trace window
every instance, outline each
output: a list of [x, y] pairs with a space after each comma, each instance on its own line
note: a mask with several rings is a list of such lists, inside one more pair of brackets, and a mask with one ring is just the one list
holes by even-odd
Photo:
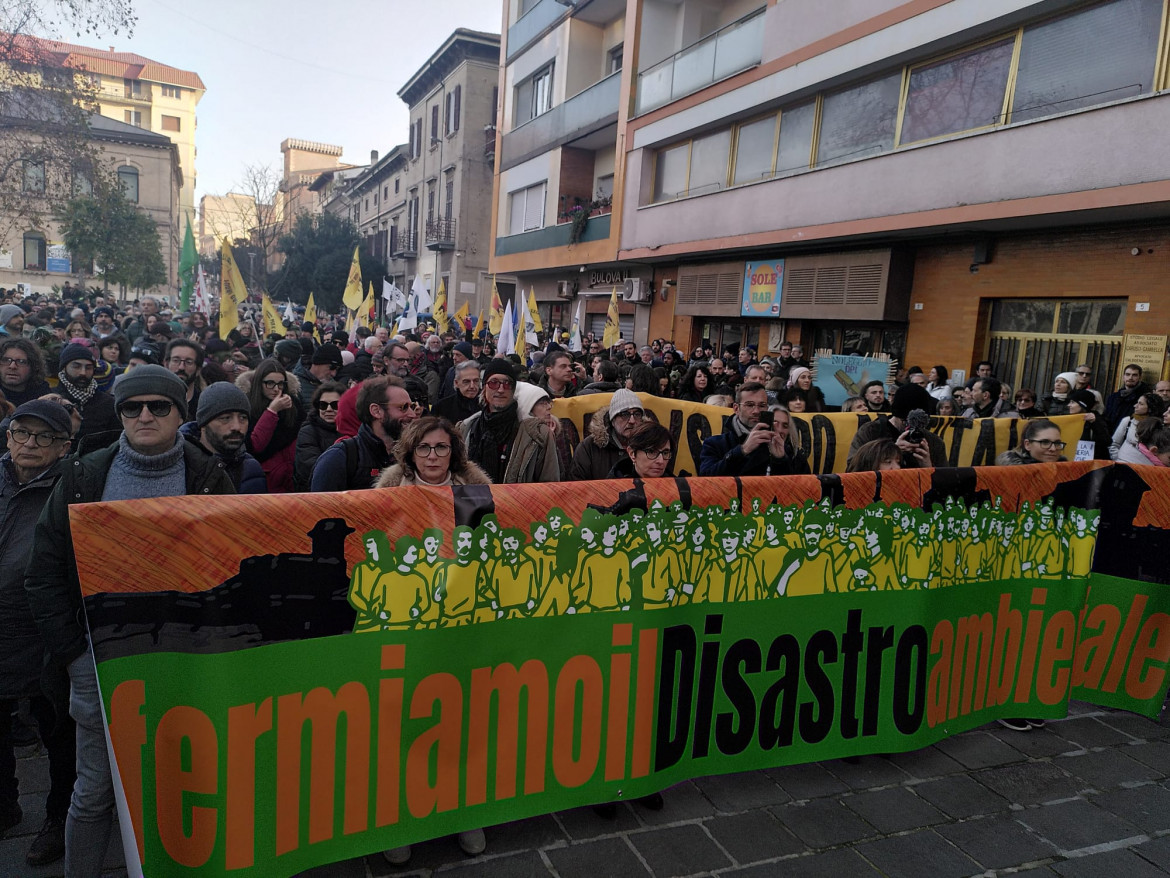
[[91, 195], [93, 190], [92, 179], [89, 168], [81, 165], [75, 165], [72, 169], [72, 191], [74, 196]]
[[772, 177], [778, 129], [778, 114], [774, 114], [739, 126], [736, 144], [736, 157], [733, 181], [735, 185], [766, 179]]
[[783, 110], [781, 114], [779, 144], [776, 165], [776, 176], [785, 176], [809, 169], [815, 114], [815, 103], [811, 101], [807, 103]]
[[437, 103], [431, 107], [431, 143], [433, 147], [440, 139], [439, 124], [439, 117], [440, 109]]
[[727, 129], [693, 139], [691, 147], [690, 166], [687, 190], [687, 195], [697, 195], [720, 191], [726, 186], [730, 153], [731, 129]]
[[1001, 122], [1015, 40], [1014, 36], [945, 59], [911, 68], [899, 142], [904, 144], [995, 125]]
[[686, 194], [690, 146], [689, 142], [660, 151], [657, 157], [653, 196], [655, 202], [678, 198]]
[[46, 187], [46, 171], [44, 162], [26, 159], [23, 162], [23, 170], [22, 191], [29, 194], [44, 194]]
[[516, 87], [515, 119], [514, 124], [519, 125], [551, 109], [553, 65], [548, 65]]
[[523, 232], [542, 228], [544, 224], [547, 180], [535, 185], [513, 192], [509, 196], [510, 205], [509, 214], [509, 234], [518, 234]]
[[24, 233], [23, 239], [24, 251], [24, 265], [27, 270], [46, 271], [46, 242], [44, 236], [35, 232]]
[[614, 174], [608, 174], [597, 179], [596, 186], [596, 194], [598, 198], [612, 198], [614, 185]]
[[450, 135], [459, 130], [461, 105], [461, 86], [457, 85], [453, 91], [447, 93], [445, 100], [445, 134]]
[[182, 97], [182, 90], [179, 86], [161, 85], [161, 91], [162, 97], [173, 98], [178, 99]]
[[619, 44], [608, 51], [607, 58], [607, 66], [606, 70], [607, 76], [622, 70], [623, 62], [624, 44]]
[[161, 130], [166, 131], [178, 132], [181, 130], [180, 125], [180, 118], [178, 117], [166, 115], [161, 115]]
[[537, 4], [538, 0], [520, 0], [519, 11], [518, 17], [521, 17], [531, 10]]
[[491, 127], [495, 128], [498, 122], [499, 100], [499, 90], [498, 86], [493, 86], [492, 90], [491, 113]]
[[142, 115], [141, 111], [124, 110], [124, 121], [128, 124], [138, 127], [142, 127]]
[[410, 130], [410, 142], [409, 151], [411, 159], [417, 159], [421, 154], [421, 148], [423, 132], [423, 121], [420, 117], [412, 123]]
[[117, 171], [118, 180], [123, 189], [126, 199], [133, 203], [138, 203], [139, 199], [139, 175], [137, 169], [129, 166], [120, 166]]
[[127, 97], [140, 97], [143, 92], [141, 80], [125, 80], [125, 93]]
[[902, 74], [900, 70], [885, 76], [824, 97], [817, 155], [817, 165], [878, 154], [893, 147], [901, 88]]
[[369, 200], [368, 195], [364, 200], [363, 208], [367, 213], [369, 210]]
[[454, 216], [454, 182], [452, 174], [448, 173], [445, 188], [445, 209], [444, 217], [449, 220]]
[[394, 181], [394, 191], [396, 195], [400, 193], [400, 179], [396, 178]]
[[388, 199], [389, 192], [389, 188], [388, 184], [384, 185], [382, 193], [383, 201]]
[[429, 185], [427, 193], [427, 201], [428, 205], [427, 212], [427, 220], [429, 226], [435, 220], [435, 194], [434, 185]]
[[1077, 109], [1152, 91], [1162, 11], [1162, 0], [1120, 0], [1089, 8], [1055, 20], [1025, 28], [1022, 38], [1011, 120], [1020, 121]]

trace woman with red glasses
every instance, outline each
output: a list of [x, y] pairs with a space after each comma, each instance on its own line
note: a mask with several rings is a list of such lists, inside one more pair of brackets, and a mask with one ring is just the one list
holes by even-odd
[[317, 386], [311, 399], [311, 409], [297, 436], [294, 466], [294, 491], [305, 492], [309, 490], [312, 471], [318, 457], [341, 437], [337, 424], [340, 401], [347, 388], [339, 382], [327, 381]]

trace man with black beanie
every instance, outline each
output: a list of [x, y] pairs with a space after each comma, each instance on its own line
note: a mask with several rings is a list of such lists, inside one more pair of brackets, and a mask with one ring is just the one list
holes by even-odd
[[317, 387], [325, 381], [333, 380], [344, 364], [340, 349], [333, 344], [323, 344], [314, 351], [307, 367], [302, 359], [292, 371], [300, 381], [300, 395], [304, 411], [310, 411], [312, 407], [312, 397]]
[[267, 479], [260, 462], [245, 449], [250, 417], [250, 405], [247, 395], [232, 383], [220, 381], [209, 385], [200, 396], [194, 420], [184, 424], [181, 429], [185, 438], [222, 463], [237, 493], [255, 494], [268, 492]]
[[99, 390], [94, 380], [96, 357], [88, 346], [72, 342], [64, 347], [59, 357], [58, 392], [77, 407], [82, 416], [82, 424], [76, 438], [82, 453], [112, 444], [123, 429], [116, 413], [114, 399], [109, 393]]
[[908, 435], [906, 420], [910, 412], [919, 409], [926, 413], [931, 410], [933, 399], [923, 386], [908, 383], [899, 387], [891, 399], [891, 414], [878, 416], [857, 430], [848, 450], [848, 461], [852, 459], [860, 447], [868, 442], [885, 438], [893, 440], [902, 452], [902, 468], [929, 467], [944, 467], [948, 465], [945, 446], [941, 439], [933, 433], [925, 432], [921, 441], [911, 442]]

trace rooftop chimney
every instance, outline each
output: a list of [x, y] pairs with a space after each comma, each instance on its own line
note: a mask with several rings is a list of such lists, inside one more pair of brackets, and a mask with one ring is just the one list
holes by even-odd
[[374, 164], [378, 161], [379, 155], [378, 150], [370, 150], [370, 163]]

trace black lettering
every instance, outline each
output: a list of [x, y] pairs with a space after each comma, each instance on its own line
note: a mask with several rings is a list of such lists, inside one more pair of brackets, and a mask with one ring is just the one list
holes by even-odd
[[804, 450], [808, 453], [810, 466], [813, 473], [818, 473], [822, 472], [819, 459], [815, 455], [816, 450], [813, 446], [812, 433], [810, 423], [802, 416], [794, 415], [790, 417], [790, 435], [795, 446]]
[[950, 449], [948, 466], [955, 467], [959, 466], [962, 445], [964, 440], [964, 433], [969, 430], [973, 429], [974, 424], [972, 420], [965, 418], [955, 417], [952, 424], [954, 435]]
[[858, 736], [858, 722], [856, 709], [858, 673], [858, 659], [864, 643], [864, 638], [861, 632], [861, 610], [853, 609], [848, 612], [846, 629], [841, 638], [842, 656], [844, 664], [842, 682], [840, 727], [842, 736], [848, 740]]
[[[832, 472], [833, 465], [836, 455], [836, 436], [835, 429], [831, 420], [823, 415], [817, 414], [812, 417], [811, 429], [813, 449], [814, 453], [812, 458], [817, 463], [810, 463], [813, 472]], [[820, 469], [822, 460], [824, 464], [824, 470]]]
[[838, 643], [833, 631], [821, 630], [812, 635], [805, 648], [803, 673], [805, 681], [813, 697], [812, 701], [804, 702], [800, 705], [799, 716], [800, 737], [807, 743], [817, 743], [825, 739], [832, 727], [834, 714], [834, 694], [832, 684], [823, 667], [823, 663], [835, 663], [838, 658]]
[[870, 627], [867, 634], [865, 687], [863, 713], [863, 736], [875, 736], [878, 731], [878, 720], [881, 698], [882, 671], [885, 651], [893, 647], [894, 637], [893, 626], [882, 627]]
[[895, 654], [895, 670], [893, 700], [893, 714], [895, 726], [904, 735], [914, 734], [921, 726], [925, 711], [926, 678], [927, 674], [926, 660], [928, 641], [926, 628], [916, 625], [906, 629], [899, 638]]
[[715, 735], [717, 749], [726, 756], [742, 753], [749, 745], [755, 733], [755, 695], [742, 674], [757, 674], [761, 668], [761, 656], [759, 644], [750, 639], [743, 639], [736, 642], [728, 649], [723, 660], [721, 680], [722, 689], [735, 712], [720, 713], [716, 718]]
[[979, 433], [973, 453], [971, 462], [967, 466], [986, 466], [994, 465], [996, 456], [995, 418], [987, 418], [979, 420], [980, 428]]
[[[701, 451], [704, 441], [712, 435], [710, 422], [707, 416], [699, 413], [693, 413], [688, 416], [686, 423], [686, 442], [692, 457], [697, 470], [701, 457]], [[674, 436], [673, 421], [676, 413], [681, 419], [682, 414], [681, 410], [675, 410], [672, 419], [671, 431]], [[676, 443], [676, 448], [681, 446]]]
[[[709, 753], [709, 748], [716, 682], [718, 677], [718, 661], [720, 646], [719, 640], [704, 642], [701, 655], [692, 756], [696, 758], [704, 757]], [[722, 630], [722, 615], [707, 615], [705, 623], [705, 636], [718, 636]]]
[[694, 630], [685, 624], [666, 628], [663, 633], [662, 662], [660, 673], [655, 754], [655, 770], [662, 770], [677, 763], [685, 751], [689, 734], [692, 709], [697, 642]]
[[765, 668], [769, 672], [781, 670], [775, 681], [767, 690], [761, 700], [759, 723], [759, 743], [764, 751], [792, 744], [799, 682], [800, 646], [795, 636], [784, 634], [774, 639], [768, 651]]
[[577, 427], [573, 420], [569, 418], [560, 418], [559, 420], [561, 429], [568, 445], [575, 449], [581, 440]]

